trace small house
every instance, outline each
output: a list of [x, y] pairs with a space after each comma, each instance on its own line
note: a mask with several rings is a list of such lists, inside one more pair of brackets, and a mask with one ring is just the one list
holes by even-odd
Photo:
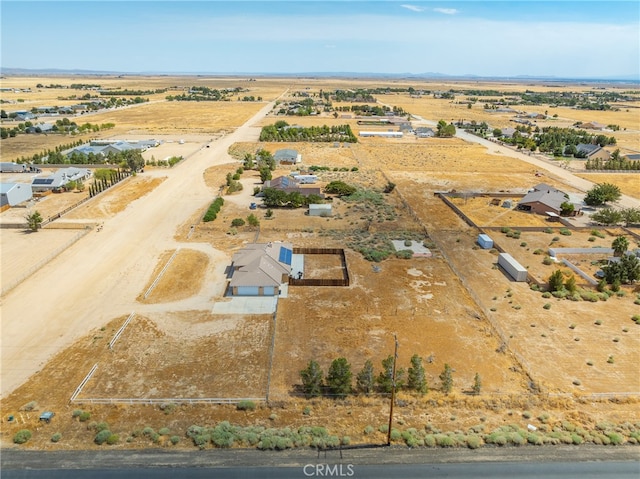
[[229, 276], [228, 294], [232, 296], [276, 296], [280, 294], [280, 287], [287, 282], [290, 274], [293, 254], [292, 244], [281, 242], [270, 242], [249, 244], [233, 255]]
[[280, 149], [275, 152], [274, 157], [275, 161], [279, 164], [287, 164], [294, 165], [301, 162], [301, 154], [298, 153], [297, 150], [291, 149]]

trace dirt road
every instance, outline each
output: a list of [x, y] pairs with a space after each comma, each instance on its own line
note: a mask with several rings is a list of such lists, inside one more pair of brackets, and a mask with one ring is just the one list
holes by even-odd
[[168, 178], [149, 194], [133, 202], [121, 213], [105, 221], [101, 231], [93, 231], [2, 298], [0, 395], [4, 397], [25, 381], [43, 365], [50, 357], [93, 329], [120, 315], [128, 314], [137, 308], [136, 298], [152, 273], [161, 252], [176, 247], [174, 238], [176, 227], [186, 222], [196, 212], [205, 208], [216, 194], [203, 180], [203, 172], [211, 166], [233, 161], [227, 152], [230, 145], [236, 142], [257, 141], [261, 129], [254, 126], [273, 108], [273, 103], [269, 103], [243, 125], [233, 132], [214, 141], [174, 168]]

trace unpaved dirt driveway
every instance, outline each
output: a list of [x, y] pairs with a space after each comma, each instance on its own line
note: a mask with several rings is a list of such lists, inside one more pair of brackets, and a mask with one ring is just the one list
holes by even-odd
[[2, 298], [1, 351], [1, 378], [0, 393], [3, 398], [39, 369], [55, 353], [68, 346], [94, 328], [99, 327], [114, 317], [128, 313], [140, 306], [135, 300], [155, 268], [158, 256], [164, 251], [176, 247], [174, 238], [176, 227], [184, 223], [199, 210], [203, 210], [213, 199], [215, 191], [204, 184], [203, 173], [209, 167], [233, 161], [227, 152], [230, 145], [236, 142], [257, 141], [261, 128], [251, 126], [260, 121], [274, 106], [270, 102], [248, 121], [234, 132], [216, 140], [175, 167], [164, 182], [147, 195], [130, 204], [124, 211], [112, 218], [105, 220], [103, 229], [88, 235]]

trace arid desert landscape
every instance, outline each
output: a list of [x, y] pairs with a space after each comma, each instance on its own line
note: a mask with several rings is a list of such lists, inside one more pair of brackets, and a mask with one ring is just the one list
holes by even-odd
[[[1, 183], [25, 184], [70, 166], [90, 169], [83, 187], [40, 194], [0, 213], [1, 283], [1, 444], [3, 448], [65, 449], [258, 447], [262, 449], [387, 443], [390, 396], [383, 363], [397, 351], [396, 393], [390, 440], [408, 447], [567, 444], [640, 444], [640, 287], [638, 281], [604, 285], [595, 274], [613, 257], [612, 241], [624, 237], [629, 252], [640, 251], [640, 221], [603, 224], [590, 217], [604, 207], [587, 207], [582, 199], [597, 184], [614, 184], [622, 195], [608, 207], [631, 210], [640, 208], [640, 170], [587, 169], [587, 160], [511, 143], [506, 131], [531, 139], [546, 128], [575, 129], [606, 137], [603, 153], [634, 159], [640, 154], [640, 90], [613, 83], [523, 82], [184, 76], [100, 75], [67, 77], [3, 76], [3, 128], [17, 132], [1, 140], [1, 162], [31, 165], [41, 172], [0, 172]], [[284, 277], [278, 294], [233, 294], [234, 262], [251, 245], [290, 245], [295, 261], [305, 262], [299, 280]], [[52, 164], [33, 157], [72, 144], [153, 141], [158, 144], [142, 152], [142, 169], [125, 172], [127, 164]], [[315, 216], [303, 205], [270, 206], [262, 190], [267, 173], [273, 184], [306, 174], [331, 212]], [[540, 184], [562, 192], [584, 210], [575, 216], [537, 214], [517, 208], [518, 202]], [[554, 103], [527, 104], [517, 100], [524, 91], [551, 96], [612, 94], [607, 109], [588, 109]], [[352, 372], [350, 393], [336, 394], [326, 377], [337, 358], [345, 358]], [[23, 132], [62, 119], [108, 127], [85, 131]], [[289, 131], [317, 132], [348, 125], [354, 140], [295, 138]], [[318, 394], [309, 394], [300, 374], [313, 361], [321, 367], [324, 384]], [[105, 108], [78, 110], [76, 104], [110, 97], [145, 100]], [[261, 150], [273, 154], [294, 149], [299, 158], [259, 168]], [[524, 280], [517, 281], [498, 263], [505, 252], [524, 268]], [[97, 170], [122, 170], [124, 176], [100, 191]], [[419, 358], [428, 390], [412, 389], [413, 357]], [[373, 364], [372, 391], [364, 391], [356, 379], [369, 360]], [[174, 100], [206, 91], [222, 92], [223, 99]], [[550, 278], [557, 270], [568, 286], [550, 291]], [[25, 217], [39, 212], [43, 225], [30, 232]], [[282, 140], [260, 136], [280, 121]], [[32, 435], [23, 446], [13, 440], [21, 429]], [[486, 249], [478, 244], [478, 234], [489, 235], [494, 243]], [[108, 447], [95, 440], [102, 429], [110, 431]], [[439, 134], [441, 123], [455, 126], [454, 135]], [[207, 217], [217, 197], [222, 203], [211, 222]], [[27, 120], [8, 115], [17, 111], [36, 112]], [[353, 187], [348, 195], [331, 190], [336, 184]], [[220, 424], [228, 426], [226, 440], [219, 440]], [[56, 414], [50, 421], [39, 420], [47, 410]]]

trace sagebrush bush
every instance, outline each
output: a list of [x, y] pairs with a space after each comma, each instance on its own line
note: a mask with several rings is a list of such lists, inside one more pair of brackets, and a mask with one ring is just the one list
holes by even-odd
[[91, 413], [86, 411], [82, 411], [79, 415], [78, 417], [81, 422], [85, 422], [89, 420], [91, 417]]
[[110, 434], [107, 439], [106, 442], [108, 445], [113, 445], [118, 443], [119, 441], [119, 435], [115, 434]]
[[60, 441], [62, 437], [62, 434], [58, 432], [56, 433], [54, 433], [51, 438], [51, 442], [52, 442], [56, 443]]
[[17, 431], [13, 438], [13, 442], [17, 444], [22, 444], [26, 443], [30, 438], [31, 440], [32, 435], [31, 431], [27, 429], [24, 429]]
[[254, 411], [256, 408], [256, 404], [252, 401], [246, 400], [244, 401], [240, 401], [237, 405], [237, 410], [243, 410]]
[[101, 445], [105, 443], [112, 434], [111, 431], [107, 430], [102, 430], [95, 435], [94, 441], [96, 444]]

